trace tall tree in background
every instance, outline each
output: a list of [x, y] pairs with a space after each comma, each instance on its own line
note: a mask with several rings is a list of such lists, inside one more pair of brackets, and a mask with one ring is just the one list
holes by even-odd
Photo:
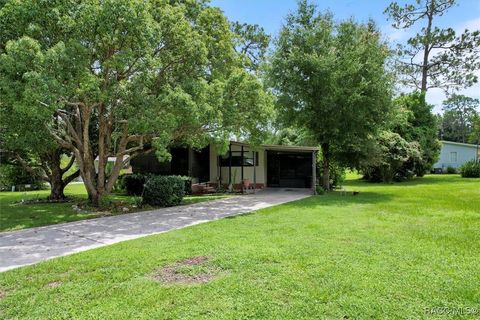
[[465, 143], [467, 142], [472, 131], [474, 120], [478, 113], [478, 109], [480, 105], [480, 100], [462, 95], [453, 94], [448, 99], [443, 102], [443, 109], [444, 113], [442, 118], [441, 129], [442, 138], [446, 140]]
[[[234, 51], [234, 35], [230, 30], [230, 25], [220, 10], [206, 6], [203, 1], [140, 1], [118, 0], [73, 2], [66, 0], [57, 1], [47, 6], [35, 0], [15, 1], [8, 1], [0, 11], [0, 48], [3, 58], [13, 64], [23, 63], [24, 72], [20, 76], [25, 82], [25, 89], [22, 95], [24, 105], [36, 106], [35, 111], [50, 116], [52, 121], [47, 122], [49, 131], [58, 145], [74, 154], [90, 199], [95, 206], [102, 196], [111, 191], [127, 156], [133, 157], [144, 149], [146, 141], [154, 146], [159, 157], [168, 158], [168, 146], [177, 141], [198, 148], [212, 141], [222, 144], [233, 134], [258, 143], [269, 118], [271, 106], [271, 99], [255, 76], [245, 70], [241, 56]], [[110, 174], [106, 170], [108, 156], [117, 157]], [[94, 164], [98, 155], [98, 167]], [[2, 77], [11, 76], [6, 72]]]
[[480, 113], [478, 113], [473, 117], [472, 122], [472, 129], [468, 142], [474, 144], [480, 145]]
[[244, 67], [252, 71], [257, 71], [259, 67], [264, 60], [265, 55], [270, 42], [270, 37], [263, 28], [257, 25], [253, 25], [244, 23], [235, 22], [231, 24], [231, 29], [234, 35], [234, 49], [243, 56], [244, 63]]
[[314, 141], [322, 147], [323, 178], [322, 185], [327, 191], [330, 186], [329, 165], [331, 160], [335, 159], [338, 151], [353, 143], [360, 144], [378, 131], [388, 114], [391, 95], [391, 80], [385, 69], [385, 64], [389, 51], [385, 44], [381, 42], [379, 33], [373, 23], [359, 24], [351, 20], [336, 24], [330, 14], [318, 14], [315, 6], [301, 0], [297, 12], [288, 15], [276, 43], [276, 47], [272, 57], [269, 73], [271, 84], [278, 98], [278, 108], [280, 116], [285, 123], [305, 128]]
[[458, 36], [452, 28], [441, 28], [433, 24], [437, 18], [443, 15], [456, 4], [456, 0], [417, 0], [412, 4], [400, 5], [393, 1], [385, 11], [393, 21], [393, 27], [399, 29], [408, 29], [417, 25], [422, 24], [421, 30], [413, 37], [408, 40], [406, 45], [399, 45], [399, 53], [401, 57], [397, 62], [397, 69], [404, 84], [425, 92], [431, 88], [439, 88], [449, 91], [473, 85], [478, 79], [474, 72], [480, 67], [480, 30], [471, 31], [466, 30]]
[[437, 136], [437, 118], [432, 114], [433, 105], [428, 104], [425, 99], [425, 93], [417, 92], [400, 96], [395, 99], [393, 103], [395, 111], [404, 120], [391, 122], [390, 130], [398, 134], [408, 142], [413, 142], [418, 143], [420, 152], [419, 157], [412, 163], [407, 164], [405, 170], [411, 170], [416, 176], [421, 176], [430, 171], [437, 160], [440, 152], [440, 145]]

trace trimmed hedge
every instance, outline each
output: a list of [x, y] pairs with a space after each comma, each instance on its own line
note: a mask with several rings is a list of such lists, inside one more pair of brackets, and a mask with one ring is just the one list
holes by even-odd
[[186, 195], [188, 195], [192, 194], [192, 178], [188, 176], [177, 176], [184, 181], [184, 191]]
[[185, 189], [185, 182], [181, 177], [177, 176], [150, 176], [146, 181], [144, 190], [143, 195], [143, 202], [150, 205], [166, 207], [171, 206], [179, 205], [182, 201], [185, 194], [184, 187]]
[[462, 165], [460, 168], [460, 172], [462, 177], [469, 178], [480, 178], [480, 161], [472, 160], [470, 160]]
[[121, 181], [123, 189], [125, 190], [128, 195], [133, 195], [138, 196], [142, 195], [144, 189], [144, 185], [147, 179], [147, 176], [142, 174], [130, 174], [122, 176], [122, 181]]

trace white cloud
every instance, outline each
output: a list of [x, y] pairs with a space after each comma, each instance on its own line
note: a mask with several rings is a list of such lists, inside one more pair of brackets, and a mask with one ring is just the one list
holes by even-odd
[[386, 25], [381, 28], [382, 32], [385, 36], [388, 41], [393, 42], [401, 42], [405, 41], [410, 37], [411, 37], [412, 33], [407, 30], [409, 29], [397, 29], [393, 27], [390, 25]]
[[462, 23], [458, 25], [455, 29], [455, 30], [457, 33], [461, 33], [466, 29], [468, 29], [470, 31], [476, 30], [480, 30], [480, 17], [479, 17], [472, 19]]

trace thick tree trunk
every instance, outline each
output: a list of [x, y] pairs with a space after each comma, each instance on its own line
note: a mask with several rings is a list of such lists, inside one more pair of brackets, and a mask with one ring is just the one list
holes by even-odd
[[322, 151], [322, 157], [323, 157], [322, 161], [323, 165], [322, 186], [324, 190], [329, 191], [330, 189], [330, 155], [329, 144], [325, 143], [321, 145]]
[[43, 157], [43, 162], [45, 162], [49, 169], [48, 175], [50, 187], [50, 194], [48, 198], [50, 200], [61, 200], [65, 199], [64, 190], [66, 185], [62, 179], [63, 173], [61, 166], [61, 159], [62, 153], [61, 149], [56, 149]]
[[64, 186], [63, 182], [53, 182], [51, 185], [50, 194], [48, 198], [49, 200], [53, 200], [58, 201], [63, 200], [66, 198], [64, 192], [65, 184]]

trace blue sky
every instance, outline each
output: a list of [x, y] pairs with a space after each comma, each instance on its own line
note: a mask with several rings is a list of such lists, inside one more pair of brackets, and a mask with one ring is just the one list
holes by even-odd
[[[284, 18], [289, 12], [294, 11], [297, 5], [296, 0], [212, 0], [211, 4], [222, 9], [228, 18], [233, 21], [237, 21], [261, 25], [270, 34], [274, 36], [278, 33]], [[383, 12], [391, 1], [387, 0], [313, 0], [321, 10], [330, 10], [338, 20], [354, 17], [358, 20], [365, 21], [371, 18], [376, 21], [384, 35], [393, 42], [403, 42], [413, 33], [393, 29]], [[473, 29], [480, 29], [480, 0], [459, 0], [457, 6], [453, 8], [445, 15], [439, 18], [435, 23], [439, 26], [449, 26], [460, 32], [466, 28]], [[445, 97], [441, 90], [434, 89], [428, 92], [427, 100], [436, 106], [434, 110], [439, 113], [441, 102]], [[480, 84], [460, 92], [469, 96], [480, 98]], [[406, 1], [397, 1], [401, 3]]]

